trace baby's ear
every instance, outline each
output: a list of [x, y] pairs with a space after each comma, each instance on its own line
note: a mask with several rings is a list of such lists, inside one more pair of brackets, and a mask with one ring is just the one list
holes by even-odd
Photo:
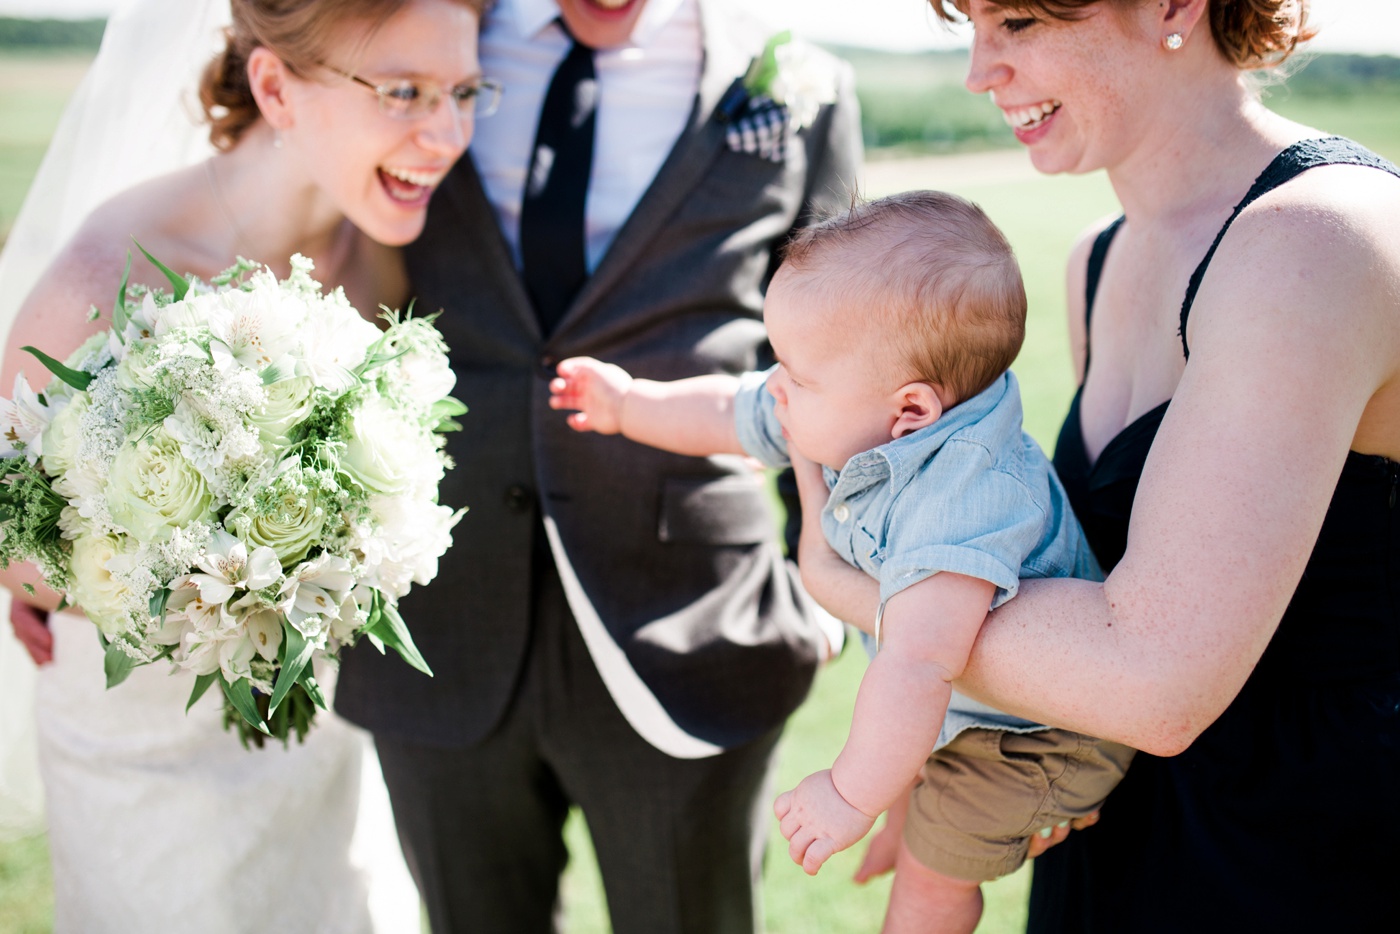
[[895, 394], [897, 410], [890, 434], [894, 440], [934, 424], [942, 415], [943, 407], [936, 389], [928, 382], [911, 382], [901, 387]]

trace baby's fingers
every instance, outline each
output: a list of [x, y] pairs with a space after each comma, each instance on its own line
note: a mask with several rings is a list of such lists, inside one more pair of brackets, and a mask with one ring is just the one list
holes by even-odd
[[789, 838], [789, 855], [793, 862], [805, 868], [805, 860], [808, 849], [812, 846], [816, 838], [815, 834], [808, 828], [799, 826]]
[[807, 848], [802, 863], [803, 870], [809, 875], [816, 875], [824, 862], [832, 856], [836, 850], [834, 842], [829, 837], [822, 837], [812, 842]]
[[792, 790], [779, 794], [773, 805], [775, 817], [780, 821], [791, 811], [793, 795]]
[[579, 411], [569, 415], [566, 420], [570, 427], [579, 432], [588, 432], [593, 430], [593, 427], [586, 412]]

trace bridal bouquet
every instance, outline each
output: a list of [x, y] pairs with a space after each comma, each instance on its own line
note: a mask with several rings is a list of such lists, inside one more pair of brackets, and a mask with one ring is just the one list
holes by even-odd
[[325, 698], [313, 675], [312, 658], [364, 637], [397, 650], [409, 664], [430, 675], [395, 606], [399, 596], [433, 578], [460, 514], [436, 502], [438, 484], [448, 463], [441, 435], [465, 409], [448, 395], [455, 382], [441, 337], [429, 319], [387, 313], [384, 331], [362, 318], [339, 290], [323, 294], [307, 259], [296, 255], [286, 281], [245, 260], [207, 285], [155, 263], [171, 282], [171, 293], [120, 287], [111, 328], [89, 339], [65, 363], [27, 347], [57, 378], [37, 393], [19, 376], [12, 400], [0, 400], [0, 564], [33, 560], [50, 586], [86, 613], [101, 633], [109, 688], [135, 666], [166, 659], [196, 675], [190, 706], [216, 683], [226, 699], [225, 724], [261, 746], [264, 735], [302, 738]]

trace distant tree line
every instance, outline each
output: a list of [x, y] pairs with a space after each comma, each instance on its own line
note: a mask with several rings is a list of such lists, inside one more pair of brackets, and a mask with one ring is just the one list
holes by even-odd
[[95, 50], [99, 47], [105, 26], [105, 19], [70, 20], [0, 17], [0, 49], [11, 50], [31, 49], [35, 50], [52, 49]]

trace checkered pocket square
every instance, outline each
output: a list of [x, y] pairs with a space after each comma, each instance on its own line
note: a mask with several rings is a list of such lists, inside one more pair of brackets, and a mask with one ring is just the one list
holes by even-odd
[[790, 117], [789, 109], [765, 96], [748, 98], [745, 108], [729, 122], [726, 133], [727, 146], [732, 151], [752, 154], [776, 163], [784, 162], [789, 135]]

